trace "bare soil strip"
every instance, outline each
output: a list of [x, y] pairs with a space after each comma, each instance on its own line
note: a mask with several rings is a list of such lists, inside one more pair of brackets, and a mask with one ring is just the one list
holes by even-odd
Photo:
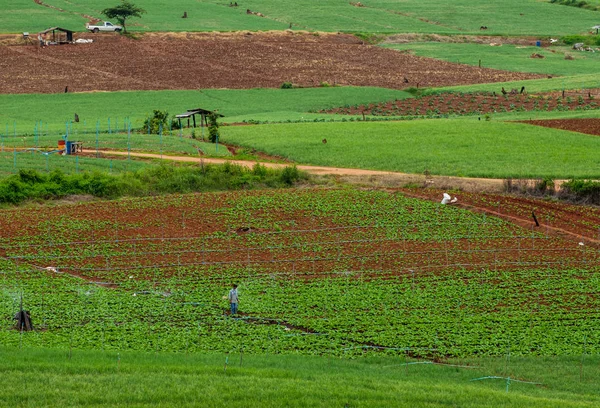
[[352, 35], [340, 34], [315, 34], [293, 31], [263, 33], [167, 33], [146, 34], [136, 41], [123, 36], [101, 33], [78, 33], [76, 37], [93, 39], [94, 43], [41, 47], [37, 45], [0, 46], [0, 64], [3, 74], [0, 80], [0, 93], [48, 93], [63, 92], [67, 85], [71, 92], [142, 90], [228, 88], [228, 89], [277, 88], [284, 82], [291, 82], [297, 86], [310, 87], [319, 86], [323, 83], [352, 86], [374, 86], [398, 89], [413, 87], [433, 87], [534, 79], [541, 76], [475, 67], [410, 55], [366, 44]]
[[539, 126], [552, 128], [571, 131], [587, 134], [600, 136], [600, 119], [596, 118], [586, 118], [584, 119], [560, 119], [538, 120], [534, 120], [524, 121], [523, 123]]

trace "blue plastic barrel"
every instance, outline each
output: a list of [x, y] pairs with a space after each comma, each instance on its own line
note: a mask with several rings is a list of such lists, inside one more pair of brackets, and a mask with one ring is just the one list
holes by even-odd
[[66, 141], [66, 153], [67, 155], [71, 155], [72, 149], [72, 143], [74, 142]]
[[536, 45], [537, 47], [541, 47], [541, 41], [536, 41]]

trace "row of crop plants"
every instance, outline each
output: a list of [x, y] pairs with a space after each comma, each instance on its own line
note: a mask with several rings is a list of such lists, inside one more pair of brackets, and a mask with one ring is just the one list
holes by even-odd
[[[83, 204], [74, 206], [0, 212], [3, 258], [0, 274], [0, 314], [6, 317], [0, 333], [0, 344], [23, 347], [38, 346], [159, 351], [232, 351], [323, 354], [350, 356], [379, 352], [428, 356], [514, 353], [519, 354], [568, 354], [597, 351], [598, 272], [591, 260], [597, 252], [561, 252], [562, 241], [515, 227], [498, 219], [392, 193], [343, 189], [329, 190], [219, 193]], [[30, 334], [15, 331], [11, 319], [22, 303], [31, 313], [38, 330]], [[240, 284], [242, 316], [228, 317], [225, 296], [232, 282]], [[180, 258], [205, 253], [187, 265]], [[507, 264], [506, 258], [522, 258], [522, 262]], [[296, 256], [294, 263], [274, 262]], [[498, 262], [498, 254], [505, 250], [505, 262]], [[478, 267], [460, 266], [465, 259]]]

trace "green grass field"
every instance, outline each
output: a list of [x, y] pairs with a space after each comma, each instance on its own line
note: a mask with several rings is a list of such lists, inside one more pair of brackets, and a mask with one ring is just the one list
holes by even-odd
[[[416, 43], [389, 45], [383, 47], [399, 50], [411, 50], [416, 55], [439, 59], [476, 66], [481, 62], [481, 67], [521, 72], [526, 72], [568, 76], [583, 74], [596, 74], [598, 65], [600, 61], [600, 53], [580, 52], [572, 50], [568, 47], [554, 47], [544, 48], [533, 46], [518, 46], [505, 44], [500, 47], [493, 47], [488, 44], [427, 42], [429, 43]], [[545, 57], [544, 59], [530, 57], [535, 53]], [[565, 60], [565, 54], [573, 56], [574, 60]]]
[[[112, 173], [127, 171], [134, 171], [154, 164], [141, 162], [134, 157], [123, 157], [111, 160], [100, 158], [72, 156], [63, 156], [53, 153], [47, 153], [57, 149], [58, 141], [62, 137], [53, 135], [43, 135], [45, 136], [7, 137], [0, 136], [0, 175], [14, 174], [21, 169], [32, 169], [45, 172], [49, 172], [55, 169], [60, 169], [66, 173], [89, 171], [104, 171]], [[82, 142], [84, 149], [95, 151], [102, 157], [102, 150], [117, 150], [134, 152], [150, 152], [167, 155], [186, 155], [198, 157], [200, 152], [207, 157], [230, 157], [231, 153], [224, 146], [185, 137], [179, 137], [175, 132], [171, 137], [167, 134], [162, 137], [158, 135], [117, 133], [107, 134], [99, 134], [97, 144], [95, 133], [72, 133], [69, 140]]]
[[[231, 154], [225, 147], [199, 140], [202, 132], [197, 130], [198, 139], [192, 139], [188, 137], [179, 136], [178, 131], [174, 130], [171, 136], [167, 131], [163, 136], [134, 133], [99, 133], [97, 138], [95, 132], [71, 132], [67, 140], [82, 142], [84, 149], [93, 150], [116, 150], [136, 152], [153, 152], [174, 155], [187, 155], [196, 156], [200, 153], [209, 156], [230, 156]], [[12, 153], [13, 149], [19, 150], [35, 148], [45, 152], [57, 149], [59, 140], [63, 137], [50, 134], [45, 134], [37, 137], [33, 135], [12, 137], [12, 135], [0, 137], [0, 149]], [[204, 130], [205, 141], [208, 136], [208, 132]]]
[[[595, 12], [573, 7], [569, 7], [532, 0], [479, 1], [475, 0], [455, 0], [450, 5], [441, 0], [425, 0], [417, 2], [390, 0], [374, 0], [362, 2], [365, 7], [356, 7], [346, 1], [332, 0], [306, 0], [296, 1], [293, 8], [283, 2], [271, 0], [253, 0], [238, 7], [229, 7], [229, 2], [216, 0], [179, 0], [167, 2], [163, 0], [148, 0], [137, 4], [148, 12], [140, 19], [134, 18], [129, 22], [131, 30], [150, 31], [191, 31], [280, 30], [286, 29], [292, 24], [295, 29], [330, 31], [378, 32], [391, 33], [479, 33], [482, 25], [488, 26], [487, 34], [535, 35], [546, 36], [585, 33], [594, 25], [598, 23]], [[86, 20], [83, 15], [101, 18], [100, 10], [115, 5], [114, 0], [82, 0], [75, 3], [67, 0], [44, 0], [45, 4], [52, 5], [55, 9], [40, 6], [30, 0], [9, 0], [0, 19], [0, 31], [9, 33], [34, 32], [57, 25], [80, 31], [84, 30]], [[262, 13], [265, 17], [246, 14], [246, 8]], [[189, 14], [187, 19], [180, 18], [185, 10]]]
[[[281, 89], [220, 90], [184, 91], [156, 91], [39, 95], [35, 94], [15, 95], [0, 95], [0, 134], [4, 136], [17, 135], [35, 135], [36, 121], [43, 121], [39, 128], [46, 133], [65, 134], [67, 122], [72, 122], [76, 112], [81, 122], [71, 124], [74, 133], [95, 133], [97, 125], [102, 133], [108, 131], [109, 121], [112, 129], [123, 129], [125, 117], [130, 119], [133, 129], [141, 128], [145, 118], [151, 115], [154, 109], [166, 111], [172, 116], [197, 107], [212, 110], [217, 110], [225, 116], [221, 122], [240, 122], [244, 120], [298, 120], [311, 117], [306, 113], [310, 110], [316, 111], [346, 104], [358, 104], [406, 98], [412, 96], [406, 92], [381, 88], [339, 87], [327, 88]], [[61, 105], [60, 113], [49, 111], [48, 106]], [[191, 130], [186, 130], [185, 134], [189, 134]], [[200, 137], [201, 130], [196, 131]]]
[[[551, 177], [556, 178], [585, 177], [598, 178], [600, 174], [598, 170], [596, 153], [600, 147], [600, 138], [592, 136], [513, 123], [479, 121], [475, 118], [450, 120], [428, 120], [397, 122], [382, 122], [291, 124], [245, 127], [228, 127], [222, 129], [222, 140], [228, 143], [253, 147], [271, 154], [283, 156], [300, 163], [319, 165], [385, 170], [412, 173], [422, 173], [427, 170], [434, 174], [457, 176], [507, 178]], [[326, 137], [327, 145], [321, 142]]]
[[65, 173], [96, 172], [118, 173], [128, 171], [135, 171], [144, 167], [148, 167], [152, 164], [134, 160], [106, 160], [87, 157], [71, 156], [60, 156], [56, 154], [47, 155], [31, 151], [25, 152], [4, 151], [0, 153], [0, 177], [16, 173], [21, 169], [31, 169], [46, 172], [50, 172], [58, 168]]
[[[599, 358], [587, 356], [580, 369], [580, 358], [511, 359], [507, 368], [504, 359], [478, 359], [454, 362], [461, 365], [467, 363], [479, 368], [469, 369], [419, 363], [401, 358], [347, 360], [322, 357], [222, 355], [145, 354], [108, 352], [54, 351], [39, 349], [18, 350], [1, 348], [0, 406], [116, 406], [139, 407], [145, 406], [182, 407], [192, 406], [235, 407], [261, 406], [266, 407], [445, 407], [449, 406], [472, 407], [592, 407], [600, 404], [596, 390]], [[494, 375], [544, 384], [539, 386], [512, 381], [506, 393], [506, 380], [470, 381], [474, 379]]]

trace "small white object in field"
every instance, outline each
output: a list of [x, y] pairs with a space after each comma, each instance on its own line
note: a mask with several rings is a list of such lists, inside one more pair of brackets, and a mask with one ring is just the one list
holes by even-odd
[[584, 243], [583, 242], [579, 242], [579, 243], [580, 246], [584, 246]]
[[553, 45], [554, 43], [558, 42], [558, 39], [555, 39], [551, 38], [550, 41]]
[[56, 273], [57, 271], [56, 267], [49, 266], [45, 268], [46, 270]]
[[133, 279], [133, 275], [131, 275], [130, 274], [129, 279]]
[[443, 198], [441, 202], [442, 205], [450, 204], [454, 203], [458, 201], [457, 197], [452, 198], [448, 193], [443, 193]]

